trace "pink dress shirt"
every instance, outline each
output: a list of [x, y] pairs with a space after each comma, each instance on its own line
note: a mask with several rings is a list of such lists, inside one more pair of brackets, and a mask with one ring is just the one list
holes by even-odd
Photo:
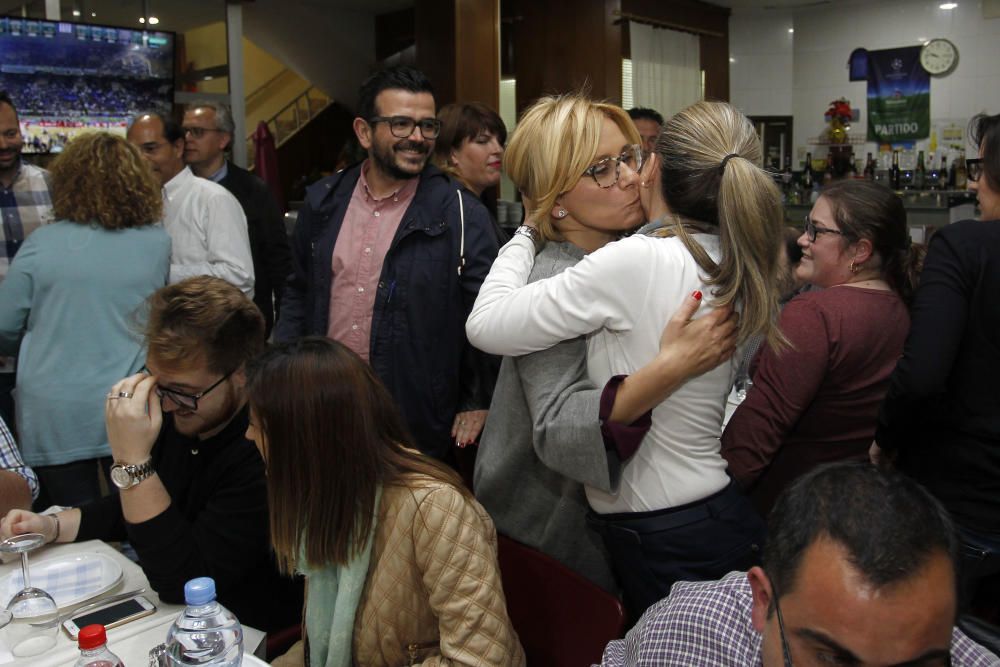
[[369, 190], [366, 175], [369, 166], [367, 162], [362, 168], [360, 177], [352, 194], [333, 252], [329, 318], [327, 337], [342, 343], [358, 354], [364, 361], [369, 361], [371, 324], [376, 291], [384, 260], [399, 226], [416, 192], [419, 178], [409, 179], [397, 192], [377, 200]]

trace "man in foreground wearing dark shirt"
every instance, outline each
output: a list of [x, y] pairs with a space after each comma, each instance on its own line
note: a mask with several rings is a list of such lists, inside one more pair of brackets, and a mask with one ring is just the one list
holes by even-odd
[[121, 493], [47, 517], [14, 509], [0, 523], [0, 536], [38, 531], [50, 541], [65, 542], [90, 539], [129, 540], [151, 585], [165, 602], [182, 603], [184, 582], [202, 575], [215, 579], [220, 601], [244, 623], [268, 631], [297, 624], [301, 606], [301, 585], [280, 577], [270, 555], [265, 467], [254, 445], [244, 437], [250, 419], [244, 391], [244, 367], [264, 346], [264, 319], [255, 305], [237, 288], [218, 278], [200, 275], [163, 288], [150, 297], [145, 335], [148, 371], [121, 380], [108, 392], [105, 417], [114, 461], [111, 477]]
[[898, 473], [885, 472], [866, 464], [834, 464], [815, 469], [800, 478], [780, 496], [769, 517], [763, 565], [746, 573], [734, 572], [717, 582], [678, 582], [668, 597], [649, 608], [625, 639], [611, 642], [605, 650], [602, 666], [705, 665], [729, 667], [836, 664], [861, 666], [986, 667], [998, 665], [997, 658], [954, 627], [957, 613], [955, 562], [958, 545], [950, 518], [940, 504], [922, 487]]

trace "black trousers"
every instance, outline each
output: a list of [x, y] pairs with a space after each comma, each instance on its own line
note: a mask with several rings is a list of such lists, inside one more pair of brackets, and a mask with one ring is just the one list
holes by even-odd
[[765, 524], [744, 494], [732, 482], [726, 488], [704, 499], [682, 506], [649, 512], [610, 514], [589, 513], [588, 524], [602, 536], [623, 591], [625, 605], [634, 623], [647, 608], [668, 595], [673, 584], [678, 581], [704, 581], [717, 579], [734, 570], [745, 570], [759, 563], [765, 532]]

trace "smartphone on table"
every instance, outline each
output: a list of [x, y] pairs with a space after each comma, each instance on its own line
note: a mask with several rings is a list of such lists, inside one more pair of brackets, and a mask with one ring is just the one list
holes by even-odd
[[142, 596], [136, 596], [127, 600], [121, 601], [96, 609], [87, 611], [63, 623], [63, 628], [75, 642], [81, 629], [92, 624], [101, 624], [107, 629], [115, 628], [127, 622], [153, 614], [157, 608], [148, 599]]

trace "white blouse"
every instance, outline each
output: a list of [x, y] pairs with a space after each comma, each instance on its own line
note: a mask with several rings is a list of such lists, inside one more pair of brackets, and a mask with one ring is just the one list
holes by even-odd
[[[559, 275], [526, 285], [535, 257], [531, 240], [516, 234], [502, 249], [483, 285], [466, 326], [470, 343], [487, 352], [505, 355], [519, 355], [547, 348], [563, 340], [588, 334], [588, 371], [592, 381], [602, 387], [613, 375], [633, 373], [656, 357], [663, 328], [687, 295], [696, 290], [711, 294], [695, 261], [679, 239], [636, 235], [602, 247]], [[591, 507], [598, 513], [640, 512], [674, 507], [696, 501], [727, 487], [726, 463], [720, 456], [720, 437], [726, 397], [732, 384], [736, 364], [731, 361], [688, 381], [652, 412], [652, 426], [635, 455], [624, 464], [620, 487], [611, 494], [587, 487], [586, 491]], [[719, 257], [718, 238], [698, 233], [695, 238], [715, 260]], [[703, 304], [696, 317], [707, 313], [711, 307]]]

